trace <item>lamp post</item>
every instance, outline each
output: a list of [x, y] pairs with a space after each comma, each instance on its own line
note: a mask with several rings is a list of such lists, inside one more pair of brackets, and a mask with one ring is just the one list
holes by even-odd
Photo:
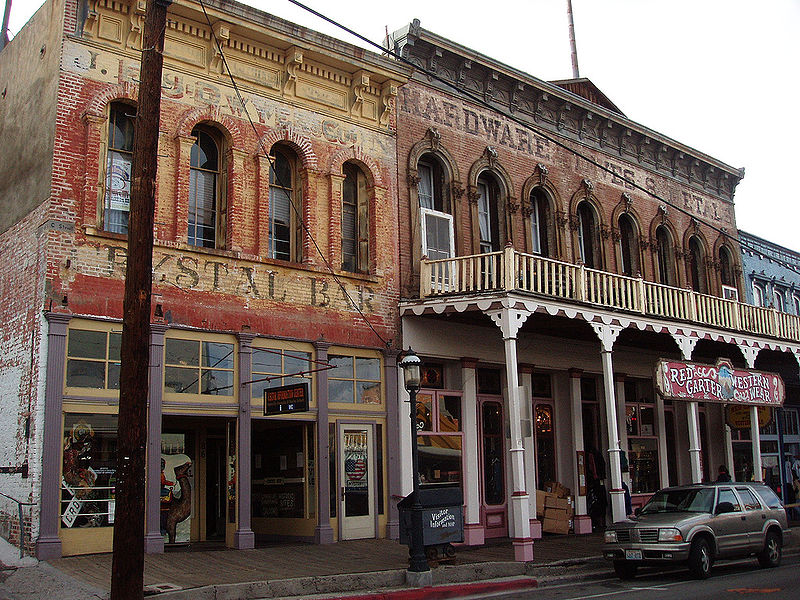
[[423, 521], [422, 508], [419, 497], [419, 481], [418, 458], [416, 412], [416, 398], [420, 385], [420, 372], [421, 360], [410, 347], [398, 366], [403, 369], [404, 385], [410, 396], [410, 413], [412, 437], [412, 444], [411, 448], [412, 460], [413, 502], [411, 506], [411, 529], [410, 534], [411, 544], [409, 549], [410, 563], [408, 571], [417, 573], [430, 571], [424, 549], [423, 532]]

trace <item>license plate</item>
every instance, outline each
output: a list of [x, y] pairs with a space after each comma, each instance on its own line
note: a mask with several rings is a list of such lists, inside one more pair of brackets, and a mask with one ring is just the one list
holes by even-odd
[[625, 550], [625, 560], [642, 560], [643, 556], [641, 550]]

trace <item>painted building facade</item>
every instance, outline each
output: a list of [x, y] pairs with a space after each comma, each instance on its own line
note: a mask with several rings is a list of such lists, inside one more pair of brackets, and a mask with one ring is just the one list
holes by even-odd
[[[235, 2], [205, 1], [210, 25], [198, 1], [176, 1], [169, 9], [163, 72], [155, 227], [148, 425], [146, 551], [161, 552], [170, 543], [213, 542], [250, 549], [258, 539], [299, 539], [327, 543], [342, 539], [386, 536], [394, 452], [390, 434], [396, 414], [396, 355], [389, 342], [399, 337], [398, 315], [395, 98], [410, 68]], [[110, 550], [113, 530], [120, 345], [133, 136], [145, 1], [49, 0], [0, 55], [0, 86], [5, 90], [1, 116], [6, 150], [0, 160], [2, 199], [0, 250], [3, 331], [0, 364], [2, 399], [2, 488], [18, 500], [31, 502], [28, 546], [42, 558]]]
[[[510, 536], [519, 560], [531, 559], [535, 539], [543, 534], [535, 492], [559, 484], [571, 490], [574, 508], [571, 530], [580, 534], [626, 515], [625, 486], [636, 508], [661, 486], [715, 478], [717, 465], [726, 464], [741, 479], [749, 479], [760, 460], [757, 425], [739, 445], [733, 445], [726, 404], [665, 399], [654, 391], [655, 364], [662, 358], [712, 364], [725, 357], [735, 367], [779, 371], [783, 365], [797, 372], [798, 318], [736, 302], [745, 292], [732, 198], [743, 172], [630, 120], [587, 79], [547, 83], [427, 31], [415, 21], [392, 37], [394, 48], [418, 68], [398, 97], [398, 135], [401, 315], [404, 347], [412, 347], [422, 359], [426, 376], [417, 410], [421, 422], [420, 469], [424, 485], [461, 485], [465, 500], [465, 537], [468, 544], [482, 544], [488, 537]], [[410, 481], [410, 467], [405, 463], [402, 481]], [[755, 407], [745, 407], [745, 417], [754, 416]]]
[[[742, 263], [745, 282], [744, 290], [746, 301], [751, 304], [794, 315], [800, 315], [800, 254], [794, 251], [739, 229], [741, 243]], [[783, 488], [785, 492], [784, 501], [792, 501], [790, 490], [793, 476], [800, 467], [800, 388], [800, 381], [790, 363], [781, 373], [787, 385], [787, 402], [782, 412], [762, 430], [762, 463], [765, 479], [776, 489]]]

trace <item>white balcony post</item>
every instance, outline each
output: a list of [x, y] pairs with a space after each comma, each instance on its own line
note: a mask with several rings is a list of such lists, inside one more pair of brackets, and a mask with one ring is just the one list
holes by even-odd
[[517, 288], [516, 277], [516, 270], [514, 262], [515, 255], [515, 251], [512, 245], [510, 243], [505, 246], [503, 253], [503, 262], [504, 278], [503, 287], [504, 291], [512, 291]]
[[[692, 479], [692, 483], [699, 483], [702, 481], [701, 452], [699, 433], [698, 403], [694, 400], [687, 403], [687, 421], [689, 441], [689, 451]], [[673, 338], [681, 350], [682, 358], [687, 361], [691, 360], [692, 353], [699, 338], [690, 337], [676, 334], [673, 334]]]
[[601, 357], [603, 372], [605, 403], [608, 431], [608, 443], [609, 467], [611, 478], [611, 505], [613, 522], [618, 522], [626, 519], [624, 495], [622, 484], [620, 457], [620, 446], [616, 402], [615, 397], [613, 368], [611, 355], [614, 343], [622, 328], [621, 327], [592, 322], [591, 325], [601, 342]]
[[423, 259], [420, 266], [420, 293], [421, 297], [427, 297], [431, 295], [431, 265], [427, 260]]
[[638, 293], [638, 298], [639, 304], [638, 311], [644, 314], [647, 312], [647, 305], [645, 287], [643, 278], [639, 277], [636, 281], [636, 286]]
[[[592, 523], [587, 508], [587, 493], [581, 494], [581, 487], [586, 492], [587, 483], [586, 478], [586, 461], [583, 431], [581, 384], [582, 371], [578, 369], [569, 369], [570, 381], [570, 395], [572, 431], [572, 437], [575, 454], [573, 461], [573, 479], [575, 487], [574, 493], [575, 501], [575, 513], [573, 522], [575, 534], [588, 534], [592, 532]], [[583, 453], [583, 474], [579, 472], [577, 458], [579, 453]]]
[[479, 468], [478, 410], [477, 395], [477, 360], [470, 358], [462, 358], [461, 363], [462, 367], [463, 399], [462, 429], [464, 433], [464, 466], [465, 470], [464, 485], [464, 500], [465, 504], [464, 525], [464, 540], [467, 545], [474, 546], [484, 545], [485, 531], [480, 522]]
[[576, 282], [577, 286], [577, 299], [583, 302], [586, 298], [586, 272], [585, 265], [581, 264], [578, 270], [578, 281]]
[[761, 453], [760, 448], [760, 433], [758, 415], [758, 406], [751, 406], [750, 409], [751, 434], [752, 446], [753, 472], [753, 481], [763, 482]]
[[507, 306], [499, 310], [489, 311], [489, 315], [502, 331], [505, 348], [507, 399], [511, 438], [509, 452], [512, 482], [510, 533], [516, 561], [529, 561], [533, 559], [533, 540], [531, 534], [529, 502], [529, 496], [526, 490], [524, 460], [524, 449], [522, 441], [520, 395], [516, 343], [517, 333], [530, 313], [526, 311], [512, 309]]

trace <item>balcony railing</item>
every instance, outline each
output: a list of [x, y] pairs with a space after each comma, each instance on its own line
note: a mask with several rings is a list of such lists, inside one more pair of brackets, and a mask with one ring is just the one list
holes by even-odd
[[618, 310], [667, 319], [699, 323], [707, 326], [800, 342], [800, 317], [767, 308], [759, 307], [700, 293], [588, 268], [582, 266], [518, 252], [511, 247], [499, 252], [435, 260], [423, 260], [421, 264], [421, 296], [426, 297], [494, 291], [523, 291], [567, 301], [583, 302]]

